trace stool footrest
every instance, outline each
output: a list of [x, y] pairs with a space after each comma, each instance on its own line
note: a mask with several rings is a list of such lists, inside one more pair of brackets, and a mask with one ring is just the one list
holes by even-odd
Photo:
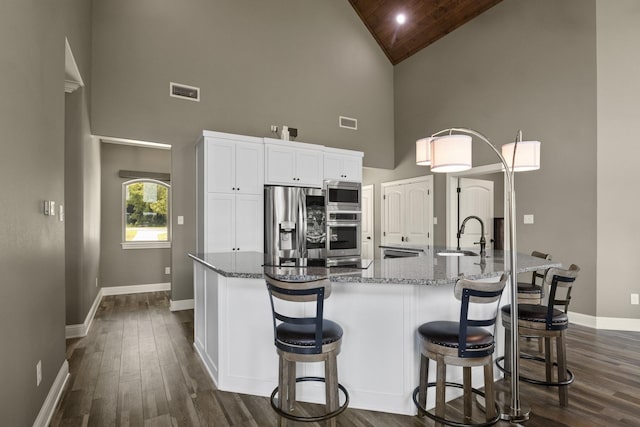
[[[551, 386], [558, 387], [571, 385], [574, 381], [574, 375], [571, 370], [567, 369], [566, 371], [568, 376], [568, 379], [564, 381], [551, 381], [551, 382], [539, 380], [531, 378], [521, 375], [519, 375], [519, 379], [525, 382], [536, 385]], [[495, 363], [496, 367], [502, 372], [511, 376], [511, 372], [506, 370], [503, 365], [504, 360], [504, 356], [496, 358]], [[542, 357], [525, 354], [521, 354], [519, 358], [541, 362], [546, 362], [546, 359]], [[559, 365], [554, 361], [553, 366], [557, 367]]]
[[[415, 406], [425, 415], [436, 422], [456, 427], [485, 427], [492, 426], [500, 420], [501, 416], [501, 409], [497, 402], [495, 404], [496, 416], [492, 419], [483, 423], [471, 424], [456, 421], [440, 417], [430, 412], [418, 402], [419, 386], [414, 389], [412, 396]], [[462, 384], [450, 382], [444, 382], [447, 387], [464, 388]], [[475, 388], [471, 388], [472, 393], [485, 397], [485, 393]], [[427, 388], [436, 386], [436, 382], [427, 382]]]
[[[272, 407], [276, 413], [283, 417], [291, 420], [301, 422], [318, 422], [330, 419], [342, 413], [347, 408], [349, 401], [349, 394], [345, 387], [338, 383], [338, 389], [342, 392], [345, 397], [345, 402], [336, 410], [323, 415], [304, 417], [294, 415], [279, 408], [275, 400], [278, 393], [279, 387], [276, 387], [271, 394], [270, 402]], [[296, 383], [301, 382], [313, 381], [316, 382], [326, 382], [324, 377], [305, 376], [305, 377], [296, 377]]]

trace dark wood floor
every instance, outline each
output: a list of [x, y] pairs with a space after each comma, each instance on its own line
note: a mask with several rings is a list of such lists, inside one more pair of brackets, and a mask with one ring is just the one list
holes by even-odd
[[[167, 292], [104, 297], [88, 337], [66, 341], [71, 376], [51, 423], [56, 426], [275, 426], [278, 422], [266, 398], [217, 391], [192, 348], [193, 311], [169, 312]], [[568, 335], [568, 364], [576, 376], [576, 381], [570, 388], [570, 403], [568, 408], [558, 407], [557, 389], [521, 384], [522, 403], [532, 407], [532, 416], [525, 426], [640, 426], [640, 333], [601, 331], [571, 325]], [[338, 426], [432, 426], [432, 422], [426, 419], [350, 409], [338, 417]], [[508, 383], [501, 380], [496, 384], [500, 401], [509, 402]], [[314, 411], [309, 404], [301, 411]], [[456, 402], [454, 408], [461, 406]]]

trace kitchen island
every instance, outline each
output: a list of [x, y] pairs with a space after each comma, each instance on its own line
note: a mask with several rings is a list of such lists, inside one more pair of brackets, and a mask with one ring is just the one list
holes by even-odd
[[[194, 346], [219, 390], [268, 396], [277, 384], [278, 360], [273, 342], [272, 315], [264, 279], [265, 273], [279, 280], [302, 281], [328, 277], [332, 283], [332, 294], [325, 304], [325, 317], [340, 323], [344, 331], [342, 350], [338, 358], [339, 380], [350, 392], [350, 407], [404, 414], [416, 413], [410, 396], [417, 384], [420, 342], [415, 330], [422, 323], [435, 320], [458, 320], [460, 302], [453, 297], [453, 285], [459, 277], [496, 282], [505, 269], [506, 256], [504, 251], [489, 251], [485, 259], [478, 256], [452, 256], [445, 250], [435, 248], [424, 252], [422, 257], [376, 260], [366, 269], [310, 267], [263, 267], [263, 253], [248, 252], [188, 254], [194, 261]], [[518, 253], [518, 272], [524, 272], [552, 267], [560, 264]], [[324, 402], [324, 392], [321, 384], [305, 384], [298, 392], [298, 399], [313, 402]], [[298, 375], [324, 376], [322, 364], [311, 364], [298, 367]], [[462, 376], [461, 369], [449, 368], [447, 377], [449, 381], [459, 381]], [[474, 386], [482, 387], [482, 370], [473, 375]], [[499, 325], [497, 341], [498, 355], [502, 354], [502, 329]], [[506, 289], [501, 304], [508, 304], [509, 293]], [[313, 311], [310, 305], [301, 305], [301, 310]], [[432, 395], [427, 406], [434, 405]]]

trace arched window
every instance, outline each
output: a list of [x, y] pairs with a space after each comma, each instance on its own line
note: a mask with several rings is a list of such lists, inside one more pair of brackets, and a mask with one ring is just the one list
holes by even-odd
[[135, 179], [123, 183], [123, 236], [122, 245], [124, 249], [170, 247], [170, 215], [169, 211], [170, 185], [158, 180], [146, 179]]

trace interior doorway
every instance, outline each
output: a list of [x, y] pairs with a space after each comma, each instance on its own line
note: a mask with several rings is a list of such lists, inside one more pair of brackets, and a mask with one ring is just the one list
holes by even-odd
[[[448, 174], [446, 184], [446, 216], [447, 220], [446, 239], [446, 247], [456, 247], [458, 243], [457, 234], [463, 220], [470, 215], [475, 215], [483, 219], [485, 227], [485, 237], [488, 249], [494, 246], [489, 244], [493, 238], [494, 218], [507, 218], [506, 211], [507, 206], [504, 173], [502, 164], [493, 164], [474, 168], [462, 172]], [[479, 241], [480, 235], [480, 227], [479, 222], [470, 220], [465, 227], [465, 232], [461, 237], [460, 247], [474, 248], [474, 243]], [[505, 235], [503, 245], [508, 246], [508, 236]], [[458, 188], [465, 187], [467, 191], [458, 192]], [[509, 225], [504, 221], [499, 221], [505, 228]]]

